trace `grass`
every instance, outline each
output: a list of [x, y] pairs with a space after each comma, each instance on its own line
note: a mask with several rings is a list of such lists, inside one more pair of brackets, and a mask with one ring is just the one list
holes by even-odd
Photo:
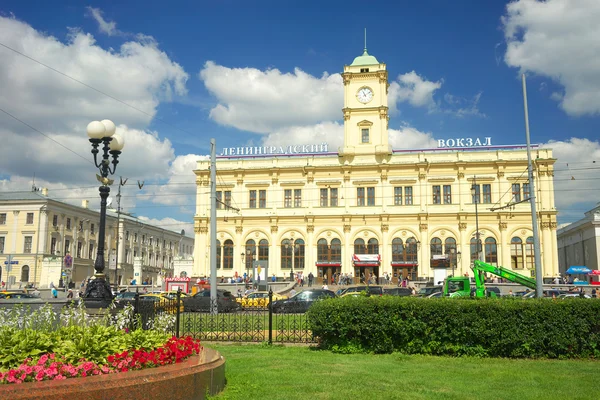
[[600, 369], [600, 362], [592, 360], [532, 360], [457, 358], [394, 354], [384, 355], [355, 354], [349, 355], [336, 354], [304, 346], [258, 345], [204, 343], [205, 346], [218, 350], [226, 359], [227, 388], [214, 399], [267, 399], [271, 400], [318, 399], [501, 399], [600, 399], [600, 390], [595, 383]]

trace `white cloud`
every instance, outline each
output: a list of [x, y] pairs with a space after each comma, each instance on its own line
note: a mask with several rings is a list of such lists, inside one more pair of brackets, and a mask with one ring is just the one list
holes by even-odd
[[337, 151], [338, 147], [343, 146], [344, 134], [344, 129], [343, 125], [337, 122], [330, 121], [308, 126], [295, 126], [283, 128], [275, 131], [267, 135], [263, 140], [263, 145], [267, 146], [289, 146], [290, 144], [299, 145], [308, 145], [326, 143], [328, 144], [328, 151]]
[[[570, 222], [584, 217], [584, 212], [598, 201], [598, 193], [600, 189], [600, 180], [597, 179], [600, 168], [600, 142], [582, 138], [572, 138], [562, 141], [550, 141], [543, 146], [553, 149], [553, 155], [557, 160], [555, 166], [554, 186], [555, 190], [555, 203], [558, 210], [560, 219], [567, 218]], [[573, 210], [574, 206], [578, 209]]]
[[[85, 131], [88, 122], [107, 118], [115, 121], [126, 142], [116, 173], [142, 180], [147, 179], [165, 178], [175, 157], [171, 142], [159, 137], [158, 133], [146, 131], [160, 102], [169, 100], [173, 96], [185, 96], [188, 74], [150, 41], [127, 41], [116, 51], [104, 49], [97, 45], [92, 36], [73, 29], [66, 42], [44, 35], [25, 23], [13, 18], [0, 17], [0, 36], [6, 45], [78, 80], [144, 111], [140, 112], [51, 70], [6, 48], [0, 48], [0, 84], [3, 94], [0, 98], [0, 108], [46, 134], [49, 139], [0, 111], [0, 136], [6, 145], [0, 147], [0, 171], [9, 178], [2, 182], [2, 190], [29, 190], [34, 173], [37, 186], [48, 186], [56, 190], [67, 188], [96, 186], [95, 175], [97, 170], [92, 163], [91, 149]], [[98, 198], [97, 187], [92, 189], [72, 189], [64, 191], [64, 197], [78, 204], [85, 193], [90, 193], [91, 199]]]
[[458, 117], [473, 116], [486, 117], [486, 115], [480, 111], [478, 107], [483, 92], [479, 92], [470, 99], [462, 97], [452, 95], [447, 92], [444, 96], [444, 101], [448, 104], [450, 108], [445, 108], [444, 112], [454, 115]]
[[393, 149], [416, 149], [437, 148], [437, 141], [433, 138], [431, 133], [422, 132], [417, 129], [406, 124], [405, 124], [399, 129], [389, 129], [389, 142]]
[[176, 156], [168, 168], [168, 181], [163, 185], [153, 187], [149, 187], [146, 193], [152, 195], [152, 202], [165, 205], [179, 205], [185, 210], [194, 209], [196, 190], [196, 178], [193, 171], [197, 168], [197, 161], [209, 159], [209, 156], [202, 156], [191, 154]]
[[520, 0], [509, 3], [502, 19], [507, 47], [504, 60], [508, 66], [520, 68], [520, 72], [529, 72], [551, 78], [564, 87], [564, 95], [552, 94], [552, 99], [560, 102], [560, 107], [568, 114], [574, 116], [600, 114], [600, 28], [600, 0], [549, 0], [545, 1], [529, 0]]
[[319, 79], [297, 68], [291, 73], [284, 73], [276, 69], [270, 69], [263, 71], [253, 68], [230, 68], [208, 61], [198, 75], [206, 87], [216, 98], [218, 103], [210, 112], [210, 117], [219, 124], [234, 127], [242, 130], [264, 134], [292, 126], [303, 126], [341, 118], [343, 103], [343, 86], [341, 76], [337, 74], [329, 75], [325, 73]]
[[87, 9], [92, 18], [94, 18], [99, 25], [99, 31], [106, 34], [109, 36], [114, 36], [121, 33], [116, 29], [116, 22], [112, 21], [109, 22], [104, 19], [102, 10], [88, 6]]
[[430, 81], [419, 75], [414, 70], [398, 76], [398, 81], [393, 81], [390, 86], [388, 99], [390, 103], [390, 108], [395, 109], [395, 105], [397, 101], [406, 102], [416, 107], [426, 107], [433, 111], [438, 107], [433, 97], [436, 90], [440, 89], [443, 83], [443, 79], [436, 82]]
[[171, 231], [180, 232], [182, 229], [185, 230], [185, 236], [190, 236], [194, 234], [193, 226], [193, 222], [186, 222], [177, 220], [169, 217], [161, 219], [155, 219], [142, 216], [137, 218], [145, 223], [153, 225]]

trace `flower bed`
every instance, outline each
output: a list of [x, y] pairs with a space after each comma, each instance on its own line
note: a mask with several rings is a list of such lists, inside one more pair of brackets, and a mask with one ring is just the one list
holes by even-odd
[[161, 347], [149, 350], [137, 349], [109, 355], [106, 359], [106, 364], [100, 364], [82, 359], [77, 364], [67, 363], [65, 357], [58, 356], [54, 353], [42, 355], [39, 359], [28, 358], [17, 368], [0, 373], [0, 384], [28, 382], [50, 380], [61, 380], [69, 378], [126, 372], [130, 370], [136, 370], [178, 363], [195, 354], [199, 354], [202, 348], [199, 341], [188, 336], [183, 338], [172, 337]]

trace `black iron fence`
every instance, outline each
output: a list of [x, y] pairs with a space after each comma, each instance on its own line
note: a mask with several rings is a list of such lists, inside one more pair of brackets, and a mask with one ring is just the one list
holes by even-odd
[[167, 298], [159, 296], [137, 296], [133, 299], [134, 321], [145, 329], [152, 328], [151, 324], [159, 314], [164, 318], [171, 317], [173, 334], [177, 336], [186, 335], [205, 341], [251, 342], [310, 343], [316, 342], [309, 327], [306, 312], [309, 306], [302, 304], [282, 305], [273, 302], [273, 294], [271, 290], [267, 297], [255, 299], [237, 299], [223, 291], [218, 291], [216, 299], [210, 300], [210, 291], [206, 290], [193, 296], [178, 292]]

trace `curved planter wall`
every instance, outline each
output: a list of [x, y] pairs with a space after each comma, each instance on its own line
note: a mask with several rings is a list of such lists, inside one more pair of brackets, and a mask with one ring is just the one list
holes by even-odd
[[205, 347], [199, 355], [191, 357], [182, 363], [159, 367], [113, 374], [79, 378], [74, 378], [58, 381], [28, 382], [29, 383], [0, 385], [0, 399], [7, 399], [18, 400], [25, 399], [56, 400], [69, 399], [84, 400], [109, 399], [113, 400], [184, 399], [205, 399], [207, 394], [213, 395], [223, 390], [225, 383], [225, 359], [216, 351]]

